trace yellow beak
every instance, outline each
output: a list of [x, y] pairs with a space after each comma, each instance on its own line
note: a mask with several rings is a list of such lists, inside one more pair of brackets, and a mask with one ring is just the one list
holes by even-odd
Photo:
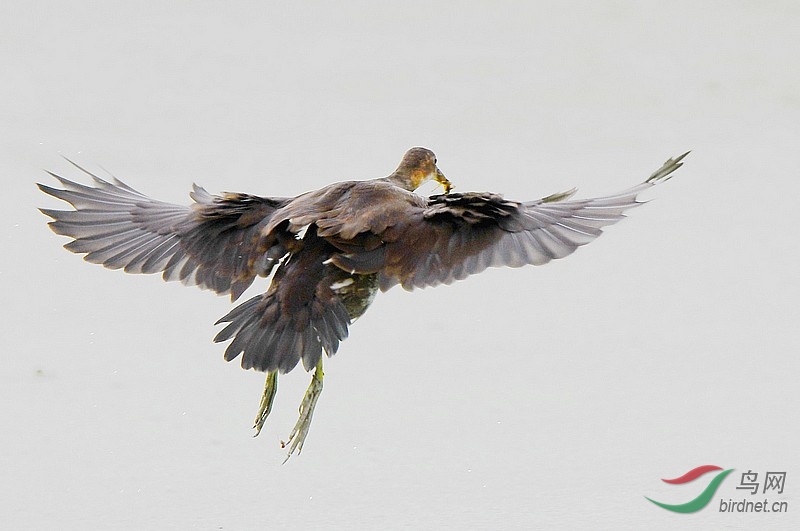
[[448, 180], [438, 168], [436, 168], [435, 180], [444, 187], [444, 194], [448, 194], [452, 188], [454, 188], [453, 184]]

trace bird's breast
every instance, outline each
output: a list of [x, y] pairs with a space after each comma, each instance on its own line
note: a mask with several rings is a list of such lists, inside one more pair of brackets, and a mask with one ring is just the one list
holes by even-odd
[[372, 302], [379, 289], [377, 274], [350, 274], [342, 271], [341, 278], [337, 278], [330, 286], [331, 290], [338, 296], [344, 305], [351, 320], [354, 321], [364, 313]]

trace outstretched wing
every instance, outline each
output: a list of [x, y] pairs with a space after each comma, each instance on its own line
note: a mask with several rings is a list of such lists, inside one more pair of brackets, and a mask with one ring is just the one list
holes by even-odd
[[659, 182], [667, 180], [680, 165], [685, 155], [667, 161], [643, 183], [621, 193], [600, 198], [583, 200], [568, 200], [575, 190], [524, 203], [505, 200], [499, 195], [487, 193], [469, 193], [432, 196], [424, 206], [409, 206], [405, 215], [380, 235], [384, 245], [369, 251], [336, 255], [331, 261], [344, 270], [366, 273], [377, 271], [382, 291], [399, 283], [406, 289], [451, 283], [482, 271], [489, 267], [539, 265], [569, 255], [579, 247], [592, 241], [602, 233], [602, 228], [623, 219], [625, 211], [640, 204], [636, 199], [637, 195]]
[[286, 251], [275, 234], [263, 234], [261, 230], [275, 210], [286, 203], [287, 199], [265, 198], [241, 194], [211, 195], [196, 184], [191, 195], [195, 202], [192, 206], [180, 206], [151, 199], [115, 178], [108, 182], [75, 165], [94, 180], [94, 187], [73, 182], [51, 173], [62, 185], [63, 189], [37, 184], [42, 191], [72, 205], [76, 210], [65, 211], [48, 209], [40, 210], [53, 219], [49, 224], [54, 232], [74, 239], [64, 247], [73, 252], [83, 254], [85, 260], [130, 273], [162, 273], [165, 280], [177, 280], [222, 294], [230, 293], [233, 300], [239, 297], [258, 275], [266, 276]]

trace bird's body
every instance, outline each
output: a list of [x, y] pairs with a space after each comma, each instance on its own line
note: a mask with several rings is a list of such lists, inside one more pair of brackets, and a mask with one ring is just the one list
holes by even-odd
[[[292, 198], [270, 198], [234, 193], [212, 196], [196, 185], [191, 195], [195, 202], [190, 208], [153, 200], [115, 179], [111, 183], [92, 175], [95, 187], [81, 185], [54, 175], [64, 187], [63, 191], [39, 184], [42, 191], [74, 205], [75, 211], [41, 210], [55, 220], [49, 224], [56, 233], [74, 238], [65, 247], [93, 262], [132, 273], [162, 273], [164, 280], [179, 280], [238, 299], [256, 277], [273, 275], [269, 290], [240, 304], [218, 322], [226, 324], [214, 341], [232, 340], [224, 353], [227, 361], [241, 356], [241, 366], [269, 374], [256, 426], [259, 430], [271, 408], [277, 385], [277, 374], [289, 372], [300, 362], [315, 373], [301, 408], [301, 416], [291, 436], [290, 453], [301, 450], [322, 384], [322, 352], [331, 357], [348, 334], [348, 326], [366, 311], [376, 294], [398, 284], [407, 289], [450, 283], [493, 266], [539, 265], [567, 255], [600, 235], [601, 228], [622, 219], [624, 211], [638, 204], [636, 194], [669, 177], [681, 164], [682, 156], [668, 161], [645, 182], [622, 193], [598, 199], [569, 201], [573, 191], [529, 202], [514, 202], [492, 193], [449, 193], [451, 185], [437, 168], [434, 154], [425, 148], [411, 148], [393, 174], [380, 179], [341, 182]], [[424, 198], [412, 191], [430, 178], [444, 185], [446, 194]]]

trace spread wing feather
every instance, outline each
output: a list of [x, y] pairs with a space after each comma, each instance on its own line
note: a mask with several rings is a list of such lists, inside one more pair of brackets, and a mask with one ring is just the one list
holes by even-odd
[[[78, 167], [93, 179], [91, 187], [50, 174], [64, 187], [60, 189], [40, 184], [40, 190], [72, 205], [75, 211], [43, 209], [54, 232], [74, 238], [65, 247], [89, 261], [133, 273], [162, 273], [164, 280], [177, 280], [238, 298], [258, 275], [266, 276], [280, 263], [269, 290], [237, 306], [217, 323], [227, 323], [214, 341], [232, 340], [224, 355], [230, 361], [242, 354], [242, 366], [259, 370], [289, 372], [301, 359], [306, 369], [314, 368], [323, 351], [332, 356], [346, 337], [352, 319], [364, 312], [374, 293], [375, 276], [382, 291], [400, 283], [405, 289], [448, 284], [491, 267], [539, 265], [564, 257], [598, 237], [604, 228], [622, 219], [627, 210], [640, 204], [636, 198], [642, 191], [670, 177], [686, 154], [668, 161], [640, 185], [611, 196], [584, 200], [570, 200], [573, 190], [529, 202], [514, 202], [490, 193], [447, 194], [424, 199], [384, 180], [338, 183], [293, 199], [260, 197], [242, 194], [212, 195], [195, 185], [191, 195], [195, 204], [186, 207], [153, 200], [116, 179], [106, 181]], [[333, 286], [368, 278], [371, 292], [347, 306]], [[307, 228], [302, 239], [294, 235]]]
[[[385, 290], [399, 283], [406, 289], [452, 283], [490, 267], [540, 265], [564, 257], [597, 238], [605, 227], [622, 220], [625, 211], [641, 204], [636, 198], [639, 194], [657, 183], [668, 179], [681, 164], [684, 155], [667, 161], [643, 183], [614, 195], [594, 199], [569, 200], [575, 190], [528, 202], [513, 202], [491, 193], [473, 193], [432, 196], [424, 206], [409, 205], [405, 216], [380, 236], [384, 242], [379, 265], [375, 263], [375, 252], [371, 252], [370, 268], [379, 270], [380, 289]], [[333, 262], [343, 269], [359, 271], [359, 264], [366, 261], [354, 253], [335, 256]]]
[[80, 184], [51, 173], [64, 189], [38, 184], [42, 191], [72, 205], [75, 211], [40, 209], [52, 219], [50, 226], [54, 232], [74, 239], [64, 246], [70, 251], [85, 255], [84, 260], [131, 273], [162, 273], [164, 280], [177, 280], [222, 294], [229, 293], [234, 300], [251, 284], [256, 275], [268, 275], [274, 265], [286, 252], [274, 234], [265, 234], [261, 230], [275, 210], [286, 203], [286, 199], [264, 198], [242, 194], [226, 194], [214, 197], [196, 184], [191, 195], [195, 202], [192, 206], [176, 205], [151, 199], [115, 178], [106, 181], [75, 165], [93, 179], [94, 187]]

